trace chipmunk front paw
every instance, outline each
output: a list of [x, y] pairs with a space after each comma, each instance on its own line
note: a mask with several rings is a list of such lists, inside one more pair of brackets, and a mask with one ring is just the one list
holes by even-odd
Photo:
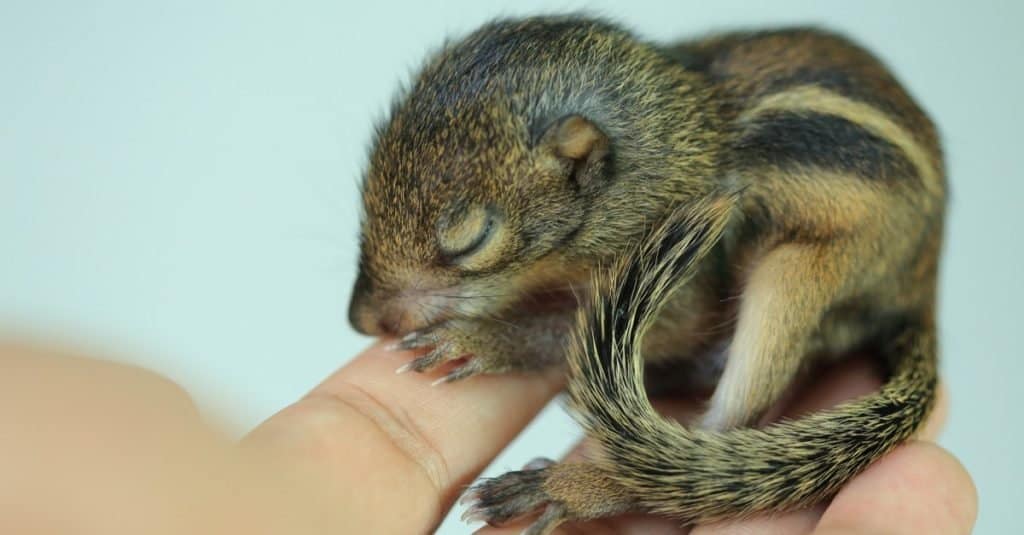
[[498, 329], [515, 327], [507, 325], [497, 325], [493, 322], [462, 319], [454, 319], [441, 324], [408, 334], [391, 348], [398, 350], [430, 348], [428, 352], [396, 370], [397, 374], [407, 371], [425, 372], [433, 370], [448, 362], [461, 361], [448, 373], [433, 384], [449, 383], [482, 373], [501, 373], [517, 368], [505, 353], [505, 344]]

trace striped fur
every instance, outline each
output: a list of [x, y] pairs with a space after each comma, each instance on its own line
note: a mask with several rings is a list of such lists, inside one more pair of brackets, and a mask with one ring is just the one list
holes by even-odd
[[571, 405], [578, 420], [602, 448], [598, 463], [615, 483], [631, 492], [637, 509], [668, 515], [689, 522], [742, 515], [763, 511], [779, 511], [810, 505], [833, 493], [851, 477], [915, 432], [933, 404], [936, 381], [936, 341], [931, 325], [903, 325], [882, 350], [891, 367], [890, 381], [879, 392], [827, 411], [760, 429], [746, 428], [722, 432], [687, 429], [656, 414], [643, 388], [641, 342], [646, 328], [675, 289], [687, 282], [724, 227], [712, 208], [703, 206], [675, 213], [639, 250], [599, 279], [598, 298], [578, 314], [578, 334], [569, 351]]
[[[940, 143], [933, 123], [879, 59], [849, 40], [826, 31], [802, 28], [727, 34], [662, 46], [650, 43], [607, 21], [568, 16], [498, 20], [441, 49], [424, 67], [377, 134], [366, 177], [360, 274], [353, 296], [351, 319], [363, 332], [411, 335], [411, 347], [435, 347], [411, 364], [417, 372], [471, 354], [447, 379], [552, 366], [567, 340], [570, 404], [601, 452], [591, 461], [512, 472], [476, 485], [471, 515], [496, 523], [546, 508], [528, 533], [546, 533], [560, 522], [640, 511], [663, 513], [688, 522], [794, 508], [820, 500], [920, 426], [932, 403], [936, 381], [935, 296], [946, 188]], [[861, 348], [890, 362], [890, 381], [875, 394], [824, 412], [759, 429], [753, 428], [803, 371], [823, 358], [838, 358]], [[721, 363], [699, 380], [716, 384], [706, 412], [692, 430], [666, 420], [652, 410], [642, 383], [645, 365], [693, 364], [710, 355]], [[500, 227], [477, 265], [450, 261], [437, 230], [475, 222], [461, 215], [475, 210]], [[530, 300], [550, 289], [573, 290], [596, 273], [587, 307], [537, 312]]]
[[[929, 190], [942, 192], [943, 186], [941, 178], [943, 170], [936, 165], [939, 160], [905, 127], [899, 124], [873, 105], [848, 98], [816, 85], [808, 85], [791, 88], [764, 96], [749, 109], [742, 113], [739, 119], [741, 124], [753, 122], [772, 112], [783, 112], [811, 114], [843, 120], [856, 125], [877, 138], [882, 143], [896, 147], [913, 166], [915, 172]], [[897, 156], [887, 158], [893, 160], [901, 157]]]

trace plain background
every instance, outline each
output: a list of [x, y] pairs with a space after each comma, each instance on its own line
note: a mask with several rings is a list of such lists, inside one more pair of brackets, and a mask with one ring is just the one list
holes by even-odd
[[[1020, 171], [1024, 46], [1020, 31], [1024, 4], [1009, 2], [783, 2], [695, 1], [608, 3], [515, 1], [387, 2], [165, 2], [4, 2], [0, 12], [0, 325], [74, 340], [116, 352], [169, 375], [190, 390], [204, 408], [242, 432], [302, 394], [368, 342], [349, 328], [344, 315], [354, 272], [359, 199], [356, 188], [371, 131], [398, 84], [446, 36], [462, 34], [495, 15], [587, 8], [623, 21], [648, 38], [669, 39], [717, 29], [817, 22], [852, 34], [886, 59], [942, 127], [953, 193], [942, 282], [943, 370], [952, 394], [952, 417], [942, 442], [962, 459], [981, 488], [979, 534], [1008, 533], [1018, 525], [1012, 515], [1022, 501], [1022, 380], [1021, 323], [1024, 174]], [[498, 474], [540, 454], [559, 455], [579, 434], [570, 420], [554, 405], [489, 470]], [[449, 518], [441, 533], [463, 533], [467, 527]]]

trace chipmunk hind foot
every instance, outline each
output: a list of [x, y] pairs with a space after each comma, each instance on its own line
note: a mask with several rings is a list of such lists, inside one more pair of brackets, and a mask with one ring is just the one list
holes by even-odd
[[[588, 463], [557, 463], [539, 468], [510, 472], [497, 477], [483, 480], [472, 487], [463, 500], [473, 503], [462, 518], [469, 520], [482, 520], [491, 525], [503, 525], [541, 511], [540, 515], [522, 533], [526, 535], [545, 535], [552, 532], [558, 525], [568, 521], [602, 518], [635, 509], [635, 505], [625, 492], [598, 467]], [[531, 466], [540, 466], [545, 463], [531, 462]]]

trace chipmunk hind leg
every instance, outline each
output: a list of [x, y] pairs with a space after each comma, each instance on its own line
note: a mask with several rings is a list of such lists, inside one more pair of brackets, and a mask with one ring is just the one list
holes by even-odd
[[866, 246], [861, 240], [847, 238], [821, 242], [783, 244], [766, 253], [753, 269], [746, 282], [734, 337], [730, 345], [723, 373], [711, 399], [707, 411], [699, 421], [701, 427], [715, 431], [755, 425], [791, 386], [800, 372], [807, 366], [811, 351], [821, 346], [819, 328], [826, 315], [845, 299], [857, 294], [870, 284], [872, 270], [866, 264], [872, 258], [861, 250]]

